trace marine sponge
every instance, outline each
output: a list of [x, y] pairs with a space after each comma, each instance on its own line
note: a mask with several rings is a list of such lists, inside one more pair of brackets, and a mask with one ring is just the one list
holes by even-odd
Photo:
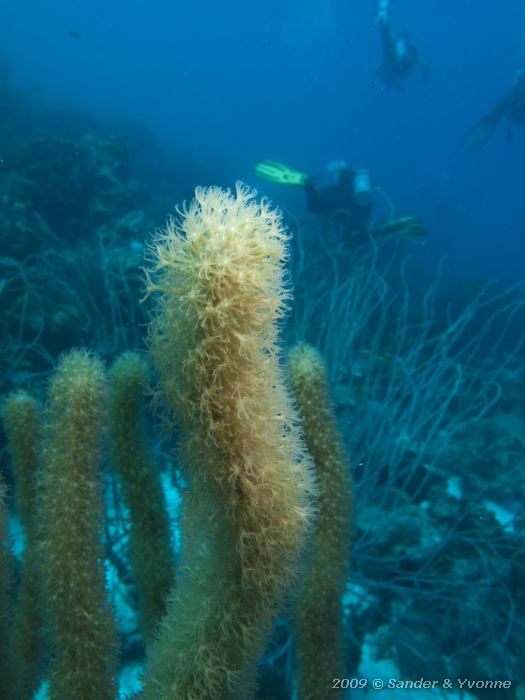
[[41, 653], [41, 624], [39, 604], [37, 557], [37, 540], [35, 513], [36, 501], [36, 489], [35, 484], [39, 467], [39, 462], [42, 433], [42, 415], [38, 404], [26, 391], [15, 391], [8, 395], [3, 404], [4, 423], [7, 439], [7, 445], [11, 458], [15, 480], [15, 498], [18, 513], [24, 529], [25, 543], [20, 565], [20, 583], [13, 615], [10, 648], [10, 668], [12, 679], [11, 695], [19, 700], [31, 699], [36, 690], [41, 669], [40, 659]]
[[338, 429], [329, 394], [326, 368], [319, 352], [307, 344], [299, 344], [290, 351], [288, 361], [289, 377], [303, 423], [306, 445], [314, 460], [319, 486], [319, 492], [316, 503], [318, 513], [307, 561], [296, 604], [295, 627], [298, 670], [298, 697], [302, 700], [327, 700], [342, 695], [341, 687], [334, 687], [334, 680], [347, 677], [343, 639], [343, 615], [341, 598], [344, 593], [350, 553], [350, 539], [353, 498], [350, 465], [341, 434]]
[[295, 414], [284, 386], [278, 346], [279, 321], [285, 312], [288, 293], [285, 281], [286, 235], [278, 212], [254, 200], [254, 193], [239, 184], [234, 193], [216, 188], [196, 190], [194, 201], [156, 237], [149, 251], [153, 263], [148, 278], [148, 290], [157, 296], [158, 308], [150, 328], [150, 349], [160, 375], [158, 398], [166, 407], [169, 418], [183, 429], [182, 465], [187, 485], [182, 523], [183, 568], [156, 646], [152, 648], [145, 681], [144, 700], [249, 699], [257, 660], [286, 587], [290, 583], [311, 517], [310, 499], [313, 483], [310, 460], [303, 448]]
[[13, 567], [13, 557], [9, 546], [7, 522], [8, 516], [6, 502], [6, 488], [2, 474], [0, 474], [0, 643], [2, 651], [0, 655], [0, 700], [10, 700], [12, 696], [10, 691], [12, 686], [12, 671], [10, 667], [8, 654], [9, 644], [10, 601], [11, 595]]
[[85, 351], [75, 350], [63, 357], [50, 384], [48, 438], [44, 451], [44, 459], [40, 482], [40, 579], [43, 589], [45, 619], [49, 627], [52, 649], [50, 668], [50, 697], [54, 700], [109, 700], [116, 697], [115, 673], [116, 669], [117, 641], [116, 629], [106, 599], [104, 569], [104, 554], [101, 539], [103, 523], [102, 486], [99, 471], [101, 432], [106, 394], [104, 369], [100, 360]]
[[146, 359], [135, 352], [125, 352], [117, 359], [111, 368], [110, 377], [111, 392], [109, 417], [112, 464], [120, 479], [123, 497], [130, 516], [129, 551], [132, 573], [138, 593], [140, 625], [146, 642], [152, 639], [156, 627], [165, 610], [165, 602], [175, 579], [175, 561], [170, 539], [170, 525], [160, 477], [148, 452], [145, 434], [143, 407], [144, 390], [148, 381], [148, 369]]

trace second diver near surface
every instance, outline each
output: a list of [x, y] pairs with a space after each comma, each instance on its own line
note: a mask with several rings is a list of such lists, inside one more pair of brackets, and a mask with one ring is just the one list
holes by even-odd
[[385, 86], [404, 92], [403, 82], [418, 65], [425, 81], [428, 73], [428, 66], [421, 56], [419, 48], [403, 33], [393, 31], [389, 14], [389, 0], [380, 0], [377, 15], [377, 23], [379, 27], [382, 55], [382, 62], [378, 74]]

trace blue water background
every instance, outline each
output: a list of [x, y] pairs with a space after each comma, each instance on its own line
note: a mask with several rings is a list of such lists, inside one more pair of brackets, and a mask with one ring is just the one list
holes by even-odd
[[507, 144], [506, 123], [480, 153], [473, 155], [460, 145], [461, 134], [510, 90], [516, 69], [525, 67], [525, 3], [521, 0], [504, 0], [498, 3], [469, 0], [392, 0], [392, 23], [418, 43], [431, 69], [426, 86], [415, 74], [408, 82], [406, 94], [384, 89], [375, 76], [380, 57], [373, 0], [267, 0], [263, 3], [159, 0], [124, 0], [68, 2], [56, 0], [3, 0], [0, 9], [0, 48], [11, 63], [11, 82], [52, 106], [72, 107], [106, 121], [135, 119], [153, 131], [167, 156], [199, 164], [200, 182], [193, 182], [194, 174], [187, 172], [188, 191], [196, 184], [232, 184], [238, 177], [299, 214], [305, 209], [302, 194], [255, 179], [252, 165], [262, 158], [272, 158], [313, 174], [330, 159], [346, 159], [350, 165], [369, 168], [376, 182], [394, 199], [397, 215], [419, 214], [430, 229], [426, 244], [412, 246], [421, 269], [431, 272], [437, 259], [446, 254], [450, 273], [466, 283], [497, 277], [506, 283], [525, 277], [525, 180], [524, 176], [525, 126], [515, 128], [513, 142]]

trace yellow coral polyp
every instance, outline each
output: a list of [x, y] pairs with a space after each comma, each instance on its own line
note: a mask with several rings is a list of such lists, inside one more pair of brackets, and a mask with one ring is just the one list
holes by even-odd
[[285, 280], [286, 242], [288, 237], [278, 213], [240, 184], [233, 193], [215, 188], [197, 189], [193, 203], [183, 209], [179, 220], [170, 220], [150, 249], [153, 264], [148, 283], [151, 291], [163, 290], [150, 330], [150, 348], [160, 376], [158, 398], [166, 405], [169, 418], [183, 429], [182, 466], [189, 489], [183, 519], [183, 582], [175, 593], [146, 677], [144, 700], [224, 699], [249, 698], [251, 679], [277, 604], [295, 571], [295, 562], [302, 547], [311, 512], [310, 495], [313, 489], [310, 460], [303, 447], [295, 415], [282, 379], [279, 352], [279, 326], [289, 294]]

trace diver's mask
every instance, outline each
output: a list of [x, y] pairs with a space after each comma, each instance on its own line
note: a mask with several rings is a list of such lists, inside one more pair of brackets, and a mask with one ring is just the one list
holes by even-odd
[[361, 208], [366, 208], [370, 206], [372, 202], [372, 185], [369, 173], [364, 169], [360, 169], [355, 172], [353, 184], [353, 197], [356, 205]]

